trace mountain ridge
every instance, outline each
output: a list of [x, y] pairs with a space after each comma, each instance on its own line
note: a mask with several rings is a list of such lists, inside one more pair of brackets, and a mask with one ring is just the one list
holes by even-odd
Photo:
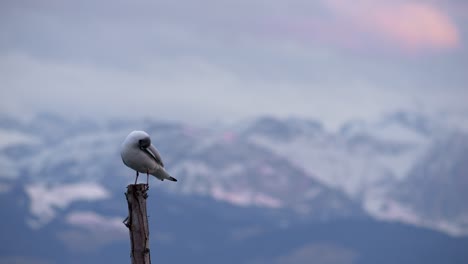
[[[468, 208], [454, 198], [447, 199], [456, 210], [447, 214], [440, 210], [443, 204], [433, 205], [431, 214], [423, 210], [410, 198], [402, 198], [412, 194], [409, 190], [404, 196], [395, 191], [412, 182], [408, 178], [421, 178], [414, 172], [417, 166], [425, 166], [427, 153], [445, 151], [447, 143], [443, 138], [450, 138], [454, 131], [463, 136], [465, 132], [455, 127], [451, 128], [428, 117], [412, 113], [398, 112], [373, 123], [358, 121], [345, 124], [336, 133], [325, 130], [319, 121], [294, 118], [261, 117], [242, 125], [210, 128], [190, 126], [180, 122], [156, 121], [150, 119], [134, 120], [109, 120], [99, 124], [92, 121], [70, 121], [57, 115], [42, 114], [35, 118], [20, 121], [5, 115], [0, 118], [0, 134], [4, 135], [0, 149], [0, 163], [4, 169], [0, 176], [0, 186], [5, 189], [20, 178], [29, 185], [57, 186], [85, 182], [97, 183], [111, 193], [132, 180], [133, 172], [122, 165], [118, 153], [121, 141], [128, 132], [137, 128], [145, 130], [150, 134], [161, 153], [169, 171], [183, 180], [183, 184], [172, 185], [164, 183], [164, 189], [171, 194], [202, 195], [243, 207], [291, 208], [304, 217], [332, 219], [346, 217], [359, 217], [366, 215], [380, 220], [397, 221], [428, 227], [454, 235], [468, 234], [468, 228], [463, 221], [451, 221], [454, 215], [462, 219], [468, 213]], [[439, 181], [444, 181], [442, 175], [451, 173], [451, 167], [441, 171], [428, 183], [439, 189]], [[463, 167], [455, 176], [462, 181], [467, 169]], [[454, 151], [448, 159], [455, 159], [462, 154]], [[441, 195], [447, 196], [452, 190], [440, 189]]]

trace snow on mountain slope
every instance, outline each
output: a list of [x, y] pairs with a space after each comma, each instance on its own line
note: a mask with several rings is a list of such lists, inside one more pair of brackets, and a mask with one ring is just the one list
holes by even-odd
[[[445, 182], [463, 178], [465, 174], [455, 169], [463, 163], [464, 151], [450, 151], [456, 147], [468, 145], [465, 140], [450, 141], [454, 131], [459, 131], [457, 135], [467, 135], [462, 130], [423, 116], [404, 112], [399, 112], [372, 123], [357, 121], [347, 123], [337, 132], [326, 131], [319, 122], [299, 119], [281, 119], [266, 117], [228, 127], [200, 128], [174, 122], [146, 120], [112, 120], [100, 123], [70, 121], [59, 117], [42, 114], [36, 119], [17, 121], [13, 118], [0, 117], [0, 131], [8, 131], [9, 137], [2, 138], [4, 143], [0, 149], [0, 192], [7, 191], [18, 181], [25, 186], [46, 186], [48, 191], [64, 186], [86, 183], [104, 187], [106, 191], [113, 193], [134, 180], [134, 172], [122, 164], [118, 150], [123, 139], [131, 130], [140, 129], [148, 131], [162, 155], [169, 172], [180, 181], [177, 185], [152, 179], [151, 183], [170, 193], [187, 195], [199, 195], [245, 207], [260, 207], [292, 210], [299, 214], [318, 219], [327, 219], [363, 215], [362, 208], [376, 219], [401, 221], [417, 225], [427, 226], [455, 234], [468, 233], [468, 227], [465, 222], [467, 207], [463, 202], [452, 197], [463, 197], [463, 190]], [[449, 202], [453, 212], [436, 214], [441, 208], [440, 201]], [[430, 174], [427, 182], [424, 170], [429, 164], [441, 164]], [[426, 199], [434, 193], [441, 199]], [[57, 211], [62, 205], [47, 205]], [[419, 188], [426, 181], [429, 187]], [[37, 197], [29, 193], [31, 198]], [[71, 202], [62, 206], [70, 206]]]
[[400, 182], [396, 188], [389, 195], [392, 200], [398, 204], [403, 204], [427, 223], [436, 225], [438, 228], [454, 234], [461, 233], [468, 234], [468, 208], [465, 203], [468, 199], [468, 195], [466, 191], [468, 188], [468, 134], [455, 132], [444, 137], [436, 139], [424, 158], [418, 161], [412, 169], [407, 178]]
[[0, 153], [4, 153], [7, 155], [0, 155], [0, 168], [2, 168], [2, 177], [12, 179], [17, 178], [19, 174], [17, 160], [15, 156], [16, 152], [20, 149], [24, 150], [37, 147], [41, 144], [41, 140], [34, 135], [24, 133], [15, 129], [9, 128], [0, 128]]
[[[345, 191], [350, 197], [359, 198], [370, 188], [383, 185], [405, 177], [413, 164], [424, 152], [431, 139], [427, 137], [394, 122], [386, 124], [373, 124], [367, 125], [359, 122], [346, 124], [339, 134], [328, 133], [322, 130], [314, 130], [312, 134], [310, 131], [291, 128], [295, 133], [294, 137], [280, 137], [286, 133], [284, 128], [278, 133], [274, 128], [280, 127], [281, 120], [269, 121], [275, 125], [263, 125], [274, 129], [248, 129], [246, 135], [250, 142], [260, 145], [287, 159], [291, 162], [307, 171], [308, 174], [328, 186]], [[288, 126], [286, 120], [282, 126]], [[257, 123], [252, 127], [259, 127]]]
[[[188, 150], [185, 156], [173, 167], [173, 173], [187, 181], [187, 185], [174, 185], [169, 188], [182, 188], [183, 192], [188, 193], [196, 191], [209, 194], [216, 199], [225, 200], [242, 206], [251, 205], [269, 207], [273, 208], [286, 207], [307, 213], [314, 212], [318, 215], [322, 214], [335, 214], [350, 215], [355, 214], [349, 209], [357, 210], [358, 206], [349, 201], [344, 195], [317, 182], [282, 158], [256, 145], [245, 142], [240, 139], [232, 139], [232, 141], [213, 144], [204, 148], [196, 148], [192, 151]], [[321, 205], [317, 203], [322, 198]]]
[[[119, 152], [121, 142], [128, 132], [134, 129], [144, 129], [153, 136], [153, 141], [160, 151], [171, 174], [180, 179], [183, 184], [162, 183], [167, 191], [181, 193], [188, 195], [203, 195], [242, 206], [253, 206], [275, 208], [287, 208], [319, 218], [362, 214], [359, 205], [337, 191], [318, 183], [284, 159], [259, 146], [242, 140], [235, 135], [221, 131], [211, 131], [191, 129], [176, 123], [145, 121], [136, 127], [123, 127], [92, 126], [95, 130], [84, 130], [80, 133], [75, 132], [63, 137], [58, 136], [52, 144], [45, 143], [50, 140], [50, 130], [45, 128], [34, 130], [35, 136], [43, 141], [33, 155], [27, 155], [27, 149], [19, 148], [18, 143], [12, 142], [10, 147], [19, 153], [12, 155], [11, 151], [0, 152], [0, 157], [6, 157], [18, 179], [31, 183], [35, 186], [48, 186], [48, 190], [82, 182], [89, 182], [105, 186], [110, 190], [116, 190], [131, 182], [135, 175], [133, 171], [122, 164]], [[64, 123], [62, 130], [70, 130], [70, 126], [80, 129], [79, 125]], [[57, 122], [58, 118], [53, 118], [54, 129], [59, 129]], [[36, 199], [35, 192], [28, 192], [32, 200]], [[57, 135], [65, 135], [65, 131], [57, 131]], [[32, 130], [25, 128], [21, 133], [27, 133]], [[1, 178], [6, 179], [6, 174], [0, 172]], [[46, 217], [40, 223], [46, 222], [51, 217]], [[161, 184], [152, 178], [153, 184]], [[17, 157], [13, 163], [13, 156]]]
[[73, 202], [82, 200], [89, 201], [108, 199], [110, 195], [108, 191], [99, 185], [90, 183], [77, 183], [75, 184], [63, 184], [53, 187], [49, 187], [43, 184], [34, 184], [26, 186], [26, 192], [31, 201], [30, 207], [31, 213], [34, 218], [29, 220], [28, 223], [32, 228], [38, 228], [52, 220], [56, 216], [55, 209], [62, 209], [68, 207]]
[[[465, 192], [458, 187], [463, 185], [454, 186], [451, 182], [464, 182], [467, 178], [466, 169], [461, 173], [460, 164], [468, 164], [465, 160], [468, 154], [460, 150], [468, 147], [467, 140], [460, 140], [461, 135], [467, 136], [463, 129], [464, 125], [451, 121], [452, 127], [448, 123], [409, 113], [400, 112], [385, 117], [377, 122], [369, 123], [358, 121], [345, 124], [338, 133], [332, 133], [317, 129], [313, 134], [305, 130], [290, 128], [286, 129], [288, 121], [268, 119], [251, 126], [259, 129], [247, 128], [245, 135], [250, 142], [262, 146], [287, 159], [296, 166], [305, 170], [309, 176], [330, 187], [342, 190], [351, 198], [362, 203], [364, 209], [372, 216], [380, 220], [398, 221], [433, 228], [454, 235], [468, 234], [468, 208], [461, 200], [467, 200], [460, 196]], [[428, 173], [424, 168], [431, 168], [438, 164], [436, 172]], [[419, 179], [417, 184], [411, 184], [415, 178]], [[274, 128], [281, 128], [278, 134]], [[290, 136], [290, 131], [294, 131], [294, 136]], [[406, 196], [400, 195], [405, 190]], [[428, 160], [427, 155], [433, 157]], [[447, 212], [450, 207], [451, 213]], [[438, 198], [434, 199], [436, 193]]]
[[2, 149], [10, 145], [31, 144], [36, 144], [40, 142], [39, 140], [32, 135], [29, 135], [18, 131], [12, 130], [1, 129], [0, 132], [0, 149]]

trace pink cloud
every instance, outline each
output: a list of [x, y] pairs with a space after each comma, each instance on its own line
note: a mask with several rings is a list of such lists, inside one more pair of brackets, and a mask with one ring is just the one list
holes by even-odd
[[430, 4], [422, 3], [410, 3], [387, 7], [377, 9], [374, 14], [369, 16], [369, 23], [373, 23], [372, 26], [382, 37], [412, 51], [431, 49], [448, 49], [457, 47], [459, 43], [459, 35], [456, 27], [448, 16]]
[[324, 0], [325, 5], [330, 9], [334, 18], [332, 23], [314, 22], [316, 26], [314, 31], [320, 38], [335, 43], [339, 41], [344, 46], [363, 46], [370, 41], [386, 46], [396, 46], [406, 51], [415, 52], [434, 50], [446, 50], [458, 47], [460, 43], [460, 36], [457, 27], [448, 14], [433, 4], [426, 2], [397, 1], [361, 0], [352, 1], [340, 0]]

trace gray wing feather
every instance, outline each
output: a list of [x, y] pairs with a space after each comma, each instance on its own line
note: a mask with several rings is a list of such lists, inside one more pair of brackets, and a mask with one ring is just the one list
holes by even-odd
[[155, 146], [151, 144], [146, 150], [152, 157], [160, 166], [164, 167], [164, 165], [161, 157], [159, 153], [155, 147]]

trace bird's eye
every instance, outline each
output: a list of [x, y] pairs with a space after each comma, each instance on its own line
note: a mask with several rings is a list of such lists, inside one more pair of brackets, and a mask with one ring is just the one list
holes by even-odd
[[151, 142], [149, 138], [146, 138], [139, 140], [139, 146], [145, 148], [149, 147], [151, 144]]

